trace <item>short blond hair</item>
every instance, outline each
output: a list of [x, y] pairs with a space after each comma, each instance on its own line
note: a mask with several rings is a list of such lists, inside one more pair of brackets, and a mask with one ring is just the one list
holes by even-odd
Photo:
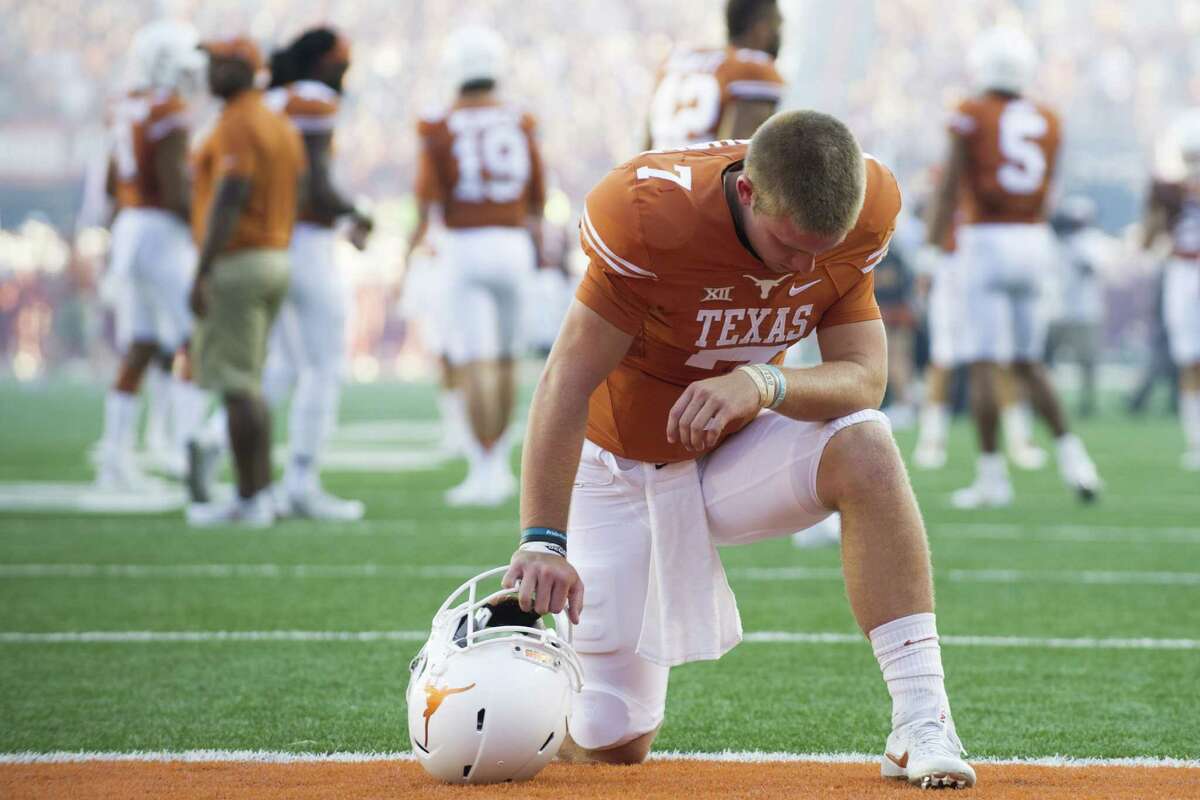
[[754, 188], [753, 208], [756, 212], [775, 217], [787, 216], [805, 232], [823, 236], [843, 236], [855, 226], [865, 198], [866, 174], [862, 152], [853, 135], [844, 124], [832, 116], [811, 110], [779, 112], [765, 122], [751, 138], [744, 169]]

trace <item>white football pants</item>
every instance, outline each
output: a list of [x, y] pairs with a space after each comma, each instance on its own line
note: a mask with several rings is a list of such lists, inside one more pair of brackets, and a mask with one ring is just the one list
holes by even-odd
[[[569, 720], [570, 735], [581, 746], [589, 749], [617, 747], [655, 729], [662, 723], [670, 668], [646, 660], [636, 653], [647, 599], [651, 553], [651, 531], [641, 462], [623, 459], [586, 440], [575, 482], [569, 521], [569, 558], [585, 585], [585, 599], [581, 624], [574, 629], [574, 644], [584, 666], [584, 683]], [[767, 538], [784, 537], [822, 521], [833, 511], [822, 505], [816, 490], [818, 467], [826, 444], [838, 431], [861, 422], [888, 426], [887, 416], [871, 409], [824, 423], [798, 421], [766, 411], [698, 463], [704, 508], [713, 542], [719, 546], [746, 544]]]
[[304, 459], [315, 465], [325, 441], [335, 425], [345, 366], [346, 326], [349, 303], [348, 288], [334, 258], [335, 235], [332, 229], [306, 224], [297, 224], [290, 247], [292, 267], [288, 292], [270, 336], [263, 383], [264, 396], [272, 406], [279, 406], [294, 387], [288, 430], [291, 460]]

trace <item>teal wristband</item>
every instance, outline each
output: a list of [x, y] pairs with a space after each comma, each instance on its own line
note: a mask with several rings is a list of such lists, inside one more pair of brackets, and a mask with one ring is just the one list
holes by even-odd
[[785, 398], [787, 393], [787, 382], [782, 370], [775, 366], [767, 364], [762, 366], [763, 369], [768, 371], [774, 376], [776, 388], [774, 400], [766, 407], [772, 410], [776, 409], [781, 405]]
[[522, 545], [532, 542], [542, 542], [559, 546], [565, 548], [567, 544], [567, 534], [560, 530], [544, 527], [531, 527], [523, 529], [520, 541]]

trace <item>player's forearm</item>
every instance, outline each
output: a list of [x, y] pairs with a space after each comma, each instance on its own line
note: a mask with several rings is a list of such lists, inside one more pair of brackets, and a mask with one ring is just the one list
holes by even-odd
[[820, 421], [834, 419], [867, 409], [877, 409], [882, 402], [886, 386], [886, 369], [882, 372], [852, 361], [831, 361], [814, 366], [803, 368], [781, 368], [787, 383], [787, 393], [782, 404], [774, 410], [793, 419], [808, 421]]
[[543, 376], [535, 392], [528, 419], [528, 425], [522, 456], [521, 524], [523, 528], [538, 526], [566, 531], [572, 489], [586, 430], [588, 398], [586, 393], [567, 385], [549, 370]]

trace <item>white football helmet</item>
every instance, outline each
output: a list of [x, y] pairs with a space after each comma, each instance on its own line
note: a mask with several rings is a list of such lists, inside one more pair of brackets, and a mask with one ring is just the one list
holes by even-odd
[[456, 89], [471, 81], [484, 80], [498, 81], [505, 68], [507, 49], [502, 39], [494, 31], [480, 27], [467, 27], [454, 32], [448, 39], [444, 54], [444, 67]]
[[411, 675], [406, 695], [410, 738], [416, 758], [433, 777], [452, 783], [488, 783], [529, 780], [554, 758], [565, 738], [572, 699], [582, 684], [582, 667], [569, 638], [570, 626], [562, 615], [555, 615], [555, 628], [547, 628], [535, 612], [522, 612], [517, 603], [517, 589], [501, 589], [481, 597], [479, 585], [506, 572], [507, 566], [486, 571], [463, 584], [448, 597], [434, 616], [430, 638], [410, 665]]
[[131, 89], [189, 90], [195, 88], [206, 63], [205, 54], [198, 49], [199, 41], [196, 30], [186, 23], [170, 20], [158, 20], [139, 29], [133, 39], [129, 53], [129, 80]]
[[985, 31], [975, 39], [968, 56], [968, 65], [972, 80], [977, 90], [982, 91], [992, 90], [1021, 94], [1032, 83], [1037, 65], [1037, 54], [1034, 45], [1026, 35], [1013, 28], [998, 26]]

